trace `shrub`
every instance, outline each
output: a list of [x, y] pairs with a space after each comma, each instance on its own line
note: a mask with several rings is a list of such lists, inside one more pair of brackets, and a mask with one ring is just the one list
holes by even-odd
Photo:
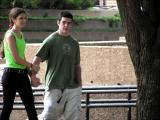
[[42, 0], [44, 1], [41, 0], [40, 4], [38, 5], [42, 8], [44, 8], [51, 9], [49, 8], [60, 9], [86, 9], [86, 8], [94, 6], [95, 3], [94, 0], [44, 0], [46, 1]]
[[40, 0], [1, 0], [0, 3], [0, 5], [1, 3], [0, 8], [10, 8], [15, 7], [30, 8], [37, 8], [38, 4], [39, 4]]

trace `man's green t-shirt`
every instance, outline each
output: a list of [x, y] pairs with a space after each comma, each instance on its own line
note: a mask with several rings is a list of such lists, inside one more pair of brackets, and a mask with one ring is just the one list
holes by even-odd
[[72, 36], [66, 36], [68, 37], [61, 36], [56, 32], [55, 32], [45, 39], [42, 45], [38, 51], [36, 55], [42, 59], [42, 61], [46, 61], [47, 66], [46, 64], [45, 84], [46, 90], [55, 89], [74, 88], [79, 86], [75, 76], [75, 66], [79, 64], [80, 64], [80, 53], [79, 46], [78, 42], [71, 37]]

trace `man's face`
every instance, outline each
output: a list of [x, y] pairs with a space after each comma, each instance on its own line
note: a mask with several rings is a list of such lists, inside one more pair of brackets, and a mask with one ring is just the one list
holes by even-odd
[[63, 34], [65, 35], [69, 34], [70, 30], [72, 26], [72, 19], [66, 17], [62, 17], [61, 20], [60, 19], [57, 23], [59, 27], [59, 31]]

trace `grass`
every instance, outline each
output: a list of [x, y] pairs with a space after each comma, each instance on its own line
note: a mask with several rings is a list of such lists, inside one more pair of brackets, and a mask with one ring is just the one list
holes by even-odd
[[121, 21], [120, 16], [119, 14], [115, 14], [115, 15], [110, 17], [106, 16], [102, 17], [93, 17], [79, 16], [75, 16], [74, 19], [76, 22], [84, 22], [88, 20], [96, 20], [105, 21], [103, 22], [111, 21], [111, 20], [115, 22], [120, 22]]

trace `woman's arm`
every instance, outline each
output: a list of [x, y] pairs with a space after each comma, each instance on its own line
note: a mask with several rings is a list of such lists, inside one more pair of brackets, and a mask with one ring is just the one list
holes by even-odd
[[[40, 79], [36, 77], [37, 72], [36, 71], [32, 71], [31, 74], [31, 83], [33, 87], [37, 87], [37, 86], [41, 85]], [[35, 56], [32, 63], [35, 67], [36, 66], [40, 66], [40, 62], [42, 61], [40, 57]], [[41, 67], [39, 67], [39, 68], [40, 68]]]

